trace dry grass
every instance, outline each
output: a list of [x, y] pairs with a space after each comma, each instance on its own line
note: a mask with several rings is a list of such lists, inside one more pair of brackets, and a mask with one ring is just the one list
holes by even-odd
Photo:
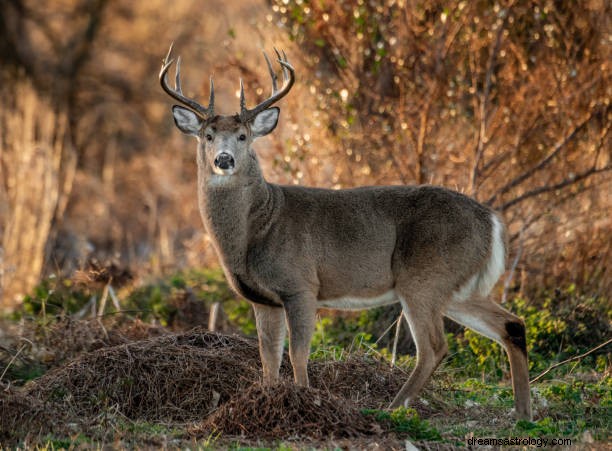
[[29, 340], [37, 343], [44, 348], [44, 361], [49, 366], [56, 366], [85, 353], [100, 349], [167, 334], [167, 330], [162, 327], [145, 323], [139, 320], [131, 320], [127, 322], [120, 322], [105, 325], [100, 319], [76, 320], [68, 316], [59, 320], [50, 326], [46, 327], [42, 331], [34, 329], [28, 330]]
[[359, 406], [354, 402], [324, 390], [297, 386], [287, 380], [273, 386], [253, 385], [224, 404], [202, 423], [191, 431], [197, 436], [207, 436], [212, 433], [219, 432], [226, 435], [260, 439], [287, 439], [299, 437], [321, 440], [325, 439], [355, 437], [380, 433], [383, 428], [373, 423], [360, 413]]
[[360, 413], [362, 407], [383, 407], [396, 391], [404, 375], [369, 357], [356, 355], [343, 362], [313, 362], [310, 371], [313, 388], [298, 387], [289, 382], [291, 370], [285, 355], [280, 374], [285, 381], [271, 387], [261, 385], [261, 370], [256, 339], [209, 332], [200, 327], [184, 333], [160, 335], [160, 331], [138, 322], [106, 330], [96, 321], [66, 321], [48, 331], [47, 346], [55, 346], [59, 360], [77, 355], [19, 389], [8, 389], [0, 393], [0, 438], [7, 443], [33, 436], [74, 431], [100, 431], [109, 417], [171, 425], [192, 423], [187, 433], [190, 438], [220, 432], [227, 437], [290, 439], [298, 437], [315, 440], [334, 438], [366, 437], [382, 432], [381, 428]]
[[[295, 447], [371, 449], [405, 449], [405, 437], [413, 437], [421, 449], [455, 449], [468, 430], [476, 434], [528, 434], [515, 428], [508, 402], [488, 402], [488, 397], [501, 395], [501, 391], [463, 385], [444, 388], [446, 382], [436, 383], [415, 406], [418, 415], [396, 411], [391, 416], [379, 410], [364, 414], [361, 409], [380, 409], [386, 407], [405, 379], [406, 373], [368, 355], [352, 353], [343, 360], [314, 360], [308, 365], [312, 388], [297, 387], [291, 381], [291, 369], [286, 355], [281, 366], [281, 382], [273, 386], [262, 386], [261, 367], [256, 339], [210, 332], [201, 328], [175, 334], [138, 322], [109, 322], [64, 320], [47, 330], [43, 348], [56, 347], [56, 357], [47, 373], [22, 387], [11, 386], [18, 378], [5, 377], [0, 385], [0, 443], [4, 446], [30, 447], [37, 444], [66, 443], [77, 447], [88, 444], [112, 444], [113, 448], [153, 447], [176, 448], [199, 446], [228, 447], [237, 443], [259, 447], [281, 442]], [[561, 401], [548, 397], [560, 413], [540, 412], [539, 418], [552, 418], [560, 428], [567, 428], [566, 416], [578, 411], [587, 416], [595, 435], [600, 438], [606, 420], [597, 418], [580, 407], [561, 407]], [[36, 363], [38, 342], [27, 353], [27, 361]], [[545, 434], [557, 434], [545, 421], [538, 430]], [[442, 440], [433, 437], [429, 426], [426, 417], [442, 435]], [[588, 406], [599, 410], [598, 402], [590, 400]], [[591, 396], [601, 396], [590, 387]]]
[[49, 409], [45, 403], [35, 397], [28, 394], [20, 390], [7, 387], [0, 386], [0, 426], [0, 444], [5, 443], [9, 443], [13, 441], [27, 436], [40, 434], [52, 430], [54, 425], [66, 421], [66, 416], [63, 411], [56, 409]]
[[161, 336], [100, 349], [83, 355], [58, 368], [54, 369], [24, 388], [28, 393], [38, 399], [57, 404], [79, 416], [94, 416], [102, 410], [110, 409], [130, 419], [138, 420], [181, 421], [191, 421], [200, 419], [228, 400], [237, 392], [243, 390], [259, 377], [257, 346], [253, 341], [236, 336], [227, 336], [196, 330], [182, 334]]
[[340, 361], [314, 361], [309, 364], [309, 376], [313, 386], [331, 393], [339, 397], [351, 400], [363, 408], [386, 408], [407, 378], [407, 374], [396, 368], [390, 367], [388, 363], [362, 354], [357, 353], [349, 355], [347, 359]]

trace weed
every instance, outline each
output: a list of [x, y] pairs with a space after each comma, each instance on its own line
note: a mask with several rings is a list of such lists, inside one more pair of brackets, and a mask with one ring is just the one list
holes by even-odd
[[400, 407], [390, 412], [386, 411], [369, 409], [363, 410], [362, 413], [373, 416], [376, 420], [384, 425], [389, 425], [391, 430], [400, 433], [407, 433], [411, 439], [417, 440], [436, 441], [440, 441], [442, 438], [438, 430], [434, 427], [426, 420], [421, 419], [418, 413], [414, 409], [410, 408]]

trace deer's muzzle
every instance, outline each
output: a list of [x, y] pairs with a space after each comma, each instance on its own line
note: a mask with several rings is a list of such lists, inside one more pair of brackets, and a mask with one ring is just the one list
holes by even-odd
[[222, 152], [217, 155], [214, 161], [214, 165], [218, 168], [222, 170], [230, 170], [234, 168], [235, 164], [234, 158], [228, 153]]

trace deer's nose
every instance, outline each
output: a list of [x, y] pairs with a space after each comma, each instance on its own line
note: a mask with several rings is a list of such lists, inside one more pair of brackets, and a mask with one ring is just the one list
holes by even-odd
[[230, 154], [223, 152], [219, 154], [215, 158], [214, 162], [215, 166], [219, 168], [219, 169], [226, 170], [233, 169], [235, 165], [234, 159]]

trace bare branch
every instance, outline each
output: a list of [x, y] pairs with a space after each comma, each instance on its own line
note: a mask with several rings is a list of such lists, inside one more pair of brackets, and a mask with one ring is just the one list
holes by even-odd
[[519, 246], [517, 252], [510, 268], [509, 273], [504, 282], [501, 304], [505, 304], [507, 300], [507, 296], [509, 289], [514, 277], [515, 272], [523, 252], [523, 235], [528, 225], [527, 221], [523, 226], [519, 232], [520, 241], [519, 242]]
[[536, 382], [551, 371], [561, 366], [571, 362], [579, 360], [612, 343], [612, 337], [605, 342], [595, 347], [584, 353], [565, 360], [557, 363], [551, 366], [543, 372], [541, 373], [530, 381], [530, 385]]
[[527, 192], [504, 204], [497, 208], [500, 211], [504, 211], [513, 206], [527, 199], [544, 193], [561, 189], [596, 174], [612, 170], [612, 166], [608, 166], [601, 168], [597, 168], [593, 167], [588, 170], [574, 176], [575, 177], [568, 178], [559, 183], [552, 185], [543, 186]]
[[487, 204], [491, 204], [496, 200], [498, 196], [507, 192], [535, 174], [536, 173], [546, 167], [565, 147], [596, 115], [600, 111], [597, 109], [592, 109], [589, 113], [586, 118], [581, 121], [572, 131], [556, 144], [550, 152], [534, 166], [517, 177], [501, 188], [491, 197], [486, 202]]
[[574, 198], [584, 193], [587, 189], [581, 186], [581, 189], [576, 192], [567, 193], [559, 198], [555, 198], [555, 201], [547, 204], [547, 208], [543, 208], [539, 209], [537, 214], [530, 215], [524, 222], [522, 226], [520, 231], [513, 234], [509, 237], [509, 242], [514, 243], [517, 239], [521, 238], [521, 233], [527, 231], [532, 225], [537, 224], [540, 219], [549, 214], [555, 208], [561, 205], [569, 200]]
[[500, 48], [503, 34], [509, 14], [506, 14], [503, 20], [498, 22], [499, 25], [495, 41], [492, 46], [487, 65], [487, 71], [485, 77], [485, 83], [483, 92], [480, 98], [479, 112], [480, 120], [475, 158], [472, 168], [472, 172], [470, 184], [471, 195], [475, 195], [476, 183], [479, 173], [479, 167], [486, 145], [486, 132], [488, 115], [487, 112], [487, 105], [491, 88], [491, 83], [497, 55]]

